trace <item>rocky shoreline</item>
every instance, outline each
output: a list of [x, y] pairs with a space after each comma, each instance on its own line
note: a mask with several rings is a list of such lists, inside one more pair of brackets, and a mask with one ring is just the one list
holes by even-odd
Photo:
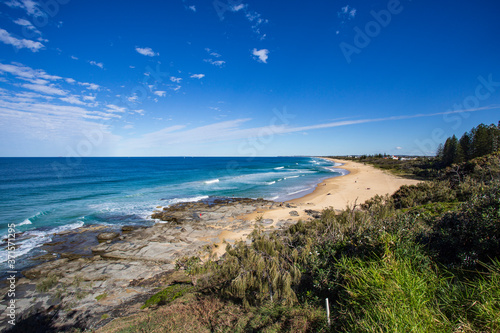
[[152, 218], [160, 221], [148, 227], [126, 226], [118, 229], [107, 226], [88, 226], [55, 235], [50, 243], [44, 244], [43, 248], [47, 253], [36, 259], [43, 263], [22, 272], [22, 277], [16, 282], [16, 325], [11, 327], [6, 316], [8, 287], [2, 287], [2, 317], [0, 323], [0, 331], [12, 331], [27, 332], [64, 331], [73, 328], [94, 329], [106, 324], [114, 318], [137, 312], [147, 299], [160, 288], [176, 282], [192, 282], [182, 271], [175, 271], [175, 260], [187, 256], [203, 256], [218, 248], [224, 247], [226, 233], [245, 237], [257, 225], [272, 230], [294, 223], [292, 219], [275, 221], [260, 219], [249, 221], [241, 216], [268, 210], [281, 205], [275, 202], [258, 199], [232, 198], [212, 198], [198, 202], [180, 203], [153, 212]]

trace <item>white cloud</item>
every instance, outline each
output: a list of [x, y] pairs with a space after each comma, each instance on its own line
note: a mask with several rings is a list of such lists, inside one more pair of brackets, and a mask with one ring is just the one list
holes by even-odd
[[36, 70], [16, 62], [12, 62], [11, 64], [4, 64], [0, 63], [0, 73], [9, 73], [15, 76], [16, 78], [32, 82], [35, 80], [41, 79], [46, 80], [53, 81], [62, 79], [62, 77], [47, 74], [46, 72], [40, 69]]
[[212, 56], [217, 57], [215, 58], [220, 58], [221, 56], [220, 54], [216, 52], [211, 52], [213, 51], [209, 48], [205, 48], [205, 51], [211, 55]]
[[204, 75], [206, 74], [194, 74], [189, 77], [193, 78], [200, 79], [206, 76]]
[[402, 150], [403, 148], [399, 146], [394, 148], [397, 150]]
[[107, 106], [106, 104], [106, 108], [107, 108], [112, 112], [119, 112], [121, 113], [126, 111], [126, 108], [124, 107], [120, 107], [116, 105], [112, 104], [108, 104]]
[[194, 12], [196, 12], [196, 8], [193, 4], [192, 6], [187, 7]]
[[[215, 60], [211, 58], [209, 59], [204, 59], [204, 61], [218, 67], [222, 67], [226, 62], [222, 60]], [[218, 53], [213, 51], [209, 48], [205, 48], [205, 51], [210, 55], [216, 58], [218, 58], [223, 57]]]
[[178, 77], [171, 76], [170, 79], [172, 82], [179, 83], [182, 81], [182, 78], [178, 78]]
[[174, 87], [169, 88], [175, 91], [177, 91], [181, 89], [181, 87], [182, 86], [178, 85]]
[[28, 15], [36, 16], [45, 15], [45, 13], [39, 8], [39, 4], [36, 2], [32, 0], [12, 0], [5, 2], [5, 4], [12, 8], [20, 8], [26, 11]]
[[134, 125], [130, 124], [126, 124], [128, 125], [123, 126], [123, 129], [133, 129], [134, 127]]
[[338, 12], [338, 16], [342, 21], [342, 23], [345, 23], [347, 21], [354, 19], [357, 13], [357, 10], [354, 8], [348, 5], [341, 7], [340, 12]]
[[130, 64], [129, 68], [134, 69], [136, 67], [131, 65]]
[[92, 90], [99, 90], [100, 88], [100, 86], [96, 84], [92, 83], [88, 83], [84, 82], [83, 83], [79, 82], [79, 84], [86, 87], [87, 89]]
[[41, 84], [22, 84], [21, 86], [27, 89], [51, 95], [59, 95], [63, 96], [67, 95], [68, 92], [61, 89], [57, 88], [52, 85], [49, 86]]
[[[138, 98], [137, 94], [135, 94], [129, 97], [127, 97], [128, 101], [133, 103], [137, 102]], [[117, 97], [119, 97], [118, 95]]]
[[242, 4], [238, 4], [240, 5], [235, 5], [231, 7], [231, 11], [236, 12], [237, 12], [245, 8], [248, 5]]
[[68, 83], [72, 84], [76, 83], [76, 80], [75, 80], [71, 78], [67, 78], [64, 80]]
[[141, 115], [144, 115], [145, 114], [145, 110], [141, 109], [137, 110], [132, 110], [132, 111]]
[[[85, 138], [84, 133], [97, 133], [102, 134], [103, 142], [100, 148], [107, 146], [107, 142], [117, 142], [119, 137], [110, 134], [109, 127], [92, 121], [99, 120], [107, 120], [118, 117], [110, 113], [88, 110], [79, 106], [55, 104], [49, 101], [58, 101], [52, 97], [31, 92], [14, 93], [10, 91], [4, 93], [0, 92], [0, 133], [19, 143], [15, 148], [22, 152], [29, 152], [33, 142], [50, 141], [49, 150], [57, 146], [59, 150], [55, 155], [62, 155], [67, 153], [67, 148], [71, 147], [72, 143], [76, 144]], [[35, 154], [40, 152], [34, 150]]]
[[5, 30], [4, 29], [0, 29], [0, 41], [8, 45], [11, 45], [17, 49], [27, 48], [33, 52], [37, 52], [41, 49], [45, 47], [42, 43], [33, 41], [31, 40], [23, 39], [19, 39], [12, 36]]
[[268, 56], [269, 52], [269, 50], [265, 49], [258, 50], [255, 48], [254, 47], [252, 54], [255, 56], [253, 57], [258, 57], [258, 59], [260, 62], [267, 63]]
[[326, 123], [295, 127], [287, 125], [275, 125], [262, 127], [242, 128], [243, 124], [247, 123], [252, 119], [238, 119], [220, 122], [188, 129], [183, 125], [178, 125], [167, 127], [158, 131], [146, 134], [139, 138], [135, 139], [131, 139], [126, 142], [126, 146], [132, 150], [140, 152], [144, 149], [160, 149], [166, 145], [179, 144], [200, 143], [230, 141], [253, 138], [257, 137], [263, 133], [283, 134], [290, 133], [302, 133], [317, 129], [322, 129], [376, 122], [400, 120], [424, 117], [440, 116], [446, 114], [469, 112], [476, 112], [491, 109], [500, 109], [499, 105], [466, 110], [451, 111], [429, 114], [419, 114], [367, 119], [338, 121]]
[[166, 95], [166, 91], [154, 91], [154, 94], [160, 97], [165, 97]]
[[80, 105], [86, 105], [86, 103], [82, 102], [77, 96], [73, 95], [70, 96], [62, 98], [59, 99], [61, 100], [71, 104]]
[[135, 49], [138, 53], [142, 55], [151, 57], [160, 55], [158, 54], [160, 53], [155, 53], [152, 49], [148, 47], [144, 48], [136, 47]]
[[70, 55], [71, 59], [76, 60], [80, 59], [79, 58], [75, 56], [72, 55], [71, 57]]
[[95, 101], [96, 97], [97, 96], [93, 96], [87, 95], [89, 96], [83, 96], [83, 100], [86, 101]]
[[19, 18], [13, 21], [14, 23], [19, 25], [25, 27], [35, 33], [41, 35], [42, 33], [29, 21], [28, 20]]
[[90, 61], [90, 64], [98, 67], [102, 69], [104, 69], [104, 67], [103, 63], [99, 62], [99, 63], [95, 61]]
[[209, 63], [213, 65], [218, 67], [222, 67], [226, 62], [221, 60], [214, 61], [213, 59], [204, 59], [204, 61]]

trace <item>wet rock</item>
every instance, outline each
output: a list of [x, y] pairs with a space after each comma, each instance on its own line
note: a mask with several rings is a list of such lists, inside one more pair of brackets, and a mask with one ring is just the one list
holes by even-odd
[[294, 211], [291, 211], [288, 213], [292, 216], [299, 216], [299, 213], [297, 211], [293, 210]]
[[122, 232], [130, 232], [136, 230], [140, 228], [140, 226], [122, 226], [122, 229], [121, 227]]
[[120, 236], [121, 235], [117, 232], [105, 232], [97, 235], [97, 239], [100, 241], [106, 241], [111, 240]]

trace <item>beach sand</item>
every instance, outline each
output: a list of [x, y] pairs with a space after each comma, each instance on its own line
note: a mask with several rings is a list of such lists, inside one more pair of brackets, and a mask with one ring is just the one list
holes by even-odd
[[[285, 203], [280, 207], [260, 211], [239, 217], [250, 222], [262, 217], [264, 219], [272, 219], [274, 222], [263, 225], [266, 229], [272, 228], [277, 221], [282, 220], [292, 220], [295, 222], [300, 219], [305, 220], [312, 218], [304, 211], [309, 210], [321, 211], [327, 208], [331, 208], [341, 210], [349, 206], [358, 205], [363, 203], [367, 200], [376, 195], [392, 194], [396, 191], [403, 185], [414, 185], [421, 181], [398, 177], [394, 175], [366, 164], [344, 160], [335, 159], [333, 161], [344, 164], [337, 168], [348, 170], [350, 174], [327, 179], [318, 185], [313, 192], [297, 199], [291, 200]], [[245, 236], [251, 232], [251, 229], [243, 232], [231, 234], [225, 234], [224, 237], [227, 240], [245, 239]], [[291, 211], [295, 211], [299, 214], [295, 216], [290, 215]], [[219, 255], [223, 253], [223, 249], [219, 248], [217, 252]]]

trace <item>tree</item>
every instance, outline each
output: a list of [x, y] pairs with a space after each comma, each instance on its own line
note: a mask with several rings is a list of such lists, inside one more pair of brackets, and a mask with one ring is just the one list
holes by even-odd
[[470, 132], [473, 134], [472, 153], [473, 151], [472, 158], [480, 157], [493, 152], [493, 138], [492, 134], [491, 127], [490, 128], [483, 124], [480, 124]]
[[463, 152], [461, 148], [455, 135], [451, 136], [453, 137], [447, 139], [443, 148], [442, 159], [442, 163], [444, 167], [449, 166], [454, 163], [459, 163], [463, 161]]
[[460, 138], [459, 142], [464, 158], [466, 161], [470, 159], [471, 159], [472, 153], [471, 149], [472, 147], [472, 142], [471, 135], [467, 132], [463, 134], [464, 135]]

